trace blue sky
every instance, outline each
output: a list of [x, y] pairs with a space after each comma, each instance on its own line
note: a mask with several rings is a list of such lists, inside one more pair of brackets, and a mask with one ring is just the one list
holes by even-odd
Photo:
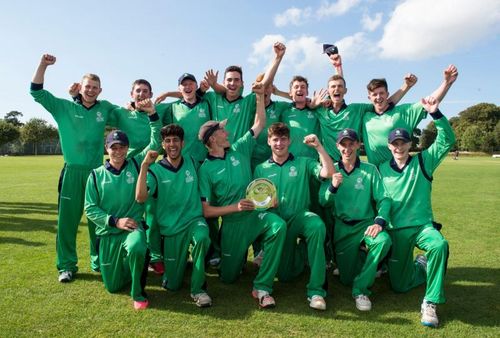
[[24, 121], [39, 116], [54, 124], [49, 114], [29, 96], [29, 82], [42, 54], [51, 53], [57, 57], [57, 63], [46, 71], [45, 87], [58, 97], [67, 97], [67, 87], [89, 71], [101, 76], [103, 91], [100, 97], [122, 106], [129, 98], [131, 83], [138, 78], [148, 79], [152, 84], [154, 94], [176, 89], [178, 77], [184, 72], [191, 72], [200, 80], [207, 69], [218, 69], [222, 73], [226, 65], [235, 64], [243, 66], [247, 88], [258, 73], [265, 69], [272, 56], [272, 43], [278, 40], [287, 44], [287, 51], [275, 83], [280, 88], [286, 88], [292, 76], [298, 74], [306, 76], [310, 83], [310, 92], [326, 86], [326, 80], [334, 72], [321, 50], [321, 43], [337, 43], [343, 57], [344, 71], [349, 91], [346, 98], [350, 102], [367, 102], [366, 83], [374, 77], [386, 77], [391, 92], [399, 88], [406, 73], [413, 72], [420, 80], [402, 102], [413, 102], [431, 93], [442, 82], [442, 72], [451, 62], [459, 68], [460, 76], [440, 107], [447, 116], [454, 116], [466, 108], [479, 102], [500, 103], [500, 0], [409, 0], [263, 1], [222, 0], [218, 1], [89, 1], [82, 2], [58, 1], [11, 1], [3, 5], [0, 14], [0, 28], [4, 33], [0, 65], [1, 88], [0, 115], [15, 109], [22, 112]]

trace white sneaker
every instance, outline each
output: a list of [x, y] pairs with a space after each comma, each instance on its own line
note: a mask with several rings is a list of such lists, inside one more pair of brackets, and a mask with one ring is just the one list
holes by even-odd
[[191, 295], [192, 298], [195, 302], [197, 306], [202, 308], [206, 307], [210, 307], [212, 304], [212, 300], [210, 296], [206, 293], [205, 292], [194, 295]]
[[220, 264], [220, 260], [222, 260], [218, 257], [213, 257], [215, 258], [211, 258], [209, 261], [210, 266], [215, 267], [216, 267]]
[[427, 257], [424, 255], [420, 254], [415, 257], [415, 261], [427, 272]]
[[437, 314], [436, 309], [436, 304], [428, 302], [424, 300], [421, 306], [421, 315], [422, 313], [421, 321], [422, 325], [435, 328], [436, 327], [437, 327], [439, 323]]
[[365, 295], [359, 295], [355, 297], [356, 308], [361, 311], [370, 311], [372, 307], [372, 305], [370, 299]]
[[335, 276], [339, 276], [340, 274], [338, 267], [337, 269], [336, 267], [333, 271], [333, 275]]
[[72, 281], [73, 279], [73, 273], [70, 271], [64, 271], [60, 273], [58, 278], [59, 282], [63, 283], [67, 283]]
[[323, 311], [326, 310], [326, 303], [323, 297], [319, 295], [315, 295], [309, 298], [308, 299], [310, 308]]

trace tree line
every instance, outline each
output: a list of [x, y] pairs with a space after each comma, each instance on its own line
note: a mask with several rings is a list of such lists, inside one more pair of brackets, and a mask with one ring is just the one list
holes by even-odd
[[[0, 154], [16, 154], [20, 155], [31, 154], [61, 154], [58, 132], [56, 128], [41, 118], [33, 118], [23, 124], [19, 119], [24, 115], [18, 111], [10, 111], [0, 121]], [[457, 141], [454, 150], [477, 152], [484, 152], [490, 154], [500, 151], [500, 106], [489, 103], [480, 103], [466, 109], [450, 119], [451, 125], [456, 135]], [[422, 130], [417, 128], [412, 134], [414, 151], [425, 149], [431, 145], [436, 137], [437, 133], [434, 123], [432, 121]]]

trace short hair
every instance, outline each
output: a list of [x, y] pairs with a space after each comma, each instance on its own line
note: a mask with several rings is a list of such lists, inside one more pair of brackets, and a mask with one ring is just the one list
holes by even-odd
[[242, 79], [243, 79], [242, 68], [239, 66], [235, 65], [231, 65], [226, 68], [224, 74], [224, 78], [225, 78], [227, 73], [230, 72], [238, 72], [240, 74], [241, 78]]
[[377, 79], [373, 79], [368, 83], [367, 87], [368, 91], [372, 92], [373, 91], [378, 88], [383, 87], [387, 90], [388, 90], [388, 87], [387, 82], [385, 78], [381, 78]]
[[293, 82], [297, 81], [298, 82], [305, 82], [306, 84], [307, 89], [309, 86], [307, 78], [304, 77], [299, 75], [295, 75], [294, 77], [293, 75], [292, 81], [291, 79], [289, 86], [291, 90], [293, 83]]
[[327, 84], [331, 81], [342, 80], [344, 84], [344, 87], [346, 87], [346, 82], [342, 75], [334, 74], [336, 75], [333, 75], [328, 79]]
[[290, 129], [285, 123], [281, 122], [276, 122], [271, 125], [268, 129], [268, 138], [272, 138], [270, 137], [275, 136], [281, 137], [284, 136], [288, 138], [290, 138]]
[[152, 91], [152, 87], [149, 81], [148, 81], [144, 79], [138, 79], [134, 81], [132, 85], [132, 90], [134, 89], [136, 85], [146, 85], [151, 93]]
[[90, 73], [86, 73], [82, 78], [82, 82], [85, 79], [87, 79], [98, 82], [100, 87], [101, 84], [101, 81], [98, 75]]
[[165, 140], [166, 137], [171, 136], [178, 136], [182, 142], [184, 139], [184, 131], [182, 127], [180, 125], [176, 124], [170, 124], [163, 127], [160, 132], [161, 133], [162, 141]]

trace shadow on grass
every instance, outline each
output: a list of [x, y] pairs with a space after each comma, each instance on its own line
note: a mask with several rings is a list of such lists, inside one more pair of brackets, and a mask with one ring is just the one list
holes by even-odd
[[57, 225], [55, 220], [44, 220], [20, 217], [16, 217], [0, 216], [0, 225], [1, 223], [0, 231], [15, 231], [19, 232], [40, 231], [44, 231], [55, 234]]
[[[56, 220], [51, 220], [43, 219], [29, 218], [30, 214], [39, 214], [52, 216], [57, 215], [57, 204], [47, 203], [35, 203], [13, 202], [8, 202], [0, 201], [0, 225], [1, 223], [0, 231], [17, 231], [21, 232], [34, 231], [46, 231], [52, 233], [56, 233]], [[28, 217], [20, 217], [22, 216], [28, 216]]]
[[[215, 270], [209, 269], [207, 277], [208, 291], [213, 300], [213, 307], [208, 309], [198, 309], [191, 300], [189, 291], [191, 268], [187, 269], [181, 290], [175, 291], [168, 291], [161, 288], [161, 277], [150, 273], [146, 290], [150, 301], [150, 308], [160, 310], [190, 314], [199, 314], [227, 320], [238, 320], [248, 318], [256, 311], [264, 311], [275, 314], [280, 313], [346, 321], [368, 321], [391, 325], [405, 325], [418, 323], [420, 318], [420, 305], [425, 292], [425, 286], [421, 286], [402, 294], [391, 291], [388, 276], [377, 279], [373, 288], [374, 294], [370, 297], [373, 303], [373, 309], [369, 312], [361, 312], [356, 309], [351, 294], [351, 288], [340, 284], [337, 277], [333, 277], [330, 272], [328, 276], [329, 282], [329, 294], [326, 299], [327, 303], [327, 311], [316, 311], [309, 308], [306, 298], [306, 286], [308, 279], [308, 273], [301, 275], [296, 281], [287, 283], [275, 282], [273, 295], [277, 303], [276, 308], [268, 310], [259, 310], [257, 303], [251, 296], [252, 281], [257, 271], [249, 262], [245, 271], [235, 284], [224, 284], [219, 281]], [[500, 321], [497, 317], [497, 305], [500, 301], [500, 269], [459, 267], [449, 269], [445, 280], [446, 304], [438, 306], [438, 314], [441, 322], [440, 327], [445, 328], [448, 322], [457, 321], [476, 326], [493, 327], [498, 326]], [[129, 288], [122, 293], [129, 295]]]
[[12, 237], [0, 237], [0, 245], [5, 244], [12, 244], [29, 246], [36, 247], [44, 246], [48, 245], [46, 243], [29, 241], [24, 239]]
[[0, 214], [4, 214], [19, 215], [38, 213], [42, 214], [55, 215], [57, 214], [57, 204], [53, 203], [38, 203], [28, 202], [30, 203], [22, 202], [8, 202], [0, 201]]

